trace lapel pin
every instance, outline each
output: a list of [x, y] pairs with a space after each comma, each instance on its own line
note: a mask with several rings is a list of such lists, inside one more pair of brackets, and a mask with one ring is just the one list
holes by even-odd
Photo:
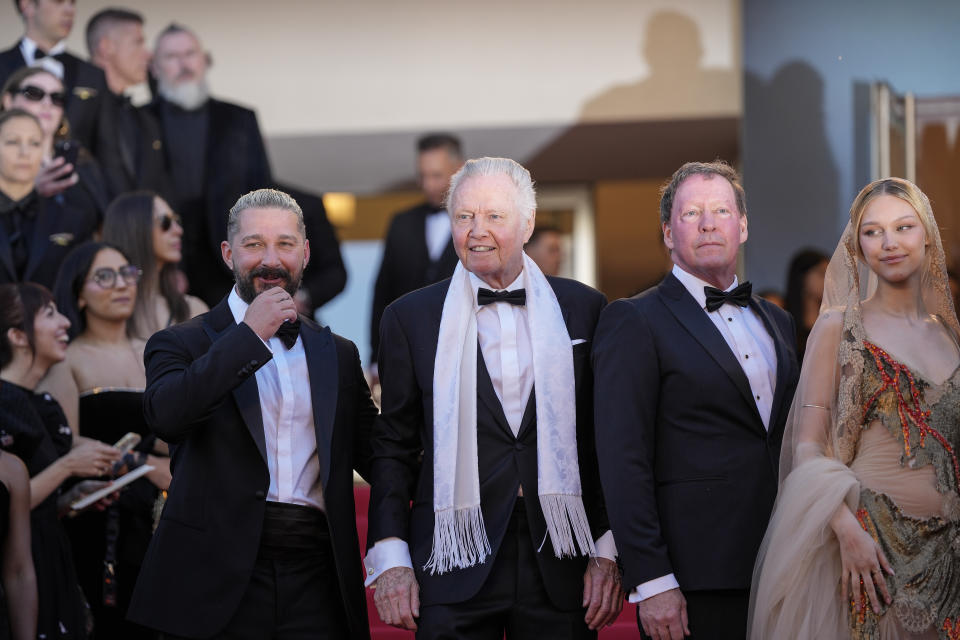
[[49, 240], [56, 245], [64, 247], [69, 245], [74, 239], [74, 234], [65, 232], [63, 233], [56, 233], [49, 236]]

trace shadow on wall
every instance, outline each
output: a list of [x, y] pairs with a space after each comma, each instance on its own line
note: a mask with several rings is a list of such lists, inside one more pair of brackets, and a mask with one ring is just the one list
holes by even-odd
[[[809, 246], [831, 253], [839, 235], [838, 220], [845, 220], [838, 210], [839, 176], [826, 136], [823, 96], [823, 80], [814, 68], [805, 62], [795, 61], [782, 66], [767, 83], [752, 73], [746, 75], [743, 133], [743, 168], [751, 236], [764, 239], [746, 243], [746, 272], [758, 287], [784, 287], [788, 258], [798, 249]], [[751, 270], [751, 264], [767, 265], [762, 273]], [[824, 238], [830, 239], [829, 247], [824, 245]]]
[[662, 11], [653, 15], [647, 24], [639, 51], [649, 70], [648, 75], [638, 81], [609, 88], [589, 99], [581, 109], [580, 120], [584, 122], [604, 122], [659, 118], [671, 119], [735, 114], [739, 108], [737, 75], [731, 70], [702, 68], [703, 49], [700, 32], [696, 23], [684, 14], [672, 11]]

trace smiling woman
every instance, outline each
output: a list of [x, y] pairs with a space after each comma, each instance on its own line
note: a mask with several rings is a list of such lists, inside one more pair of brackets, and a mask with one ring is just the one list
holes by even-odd
[[84, 437], [109, 444], [119, 443], [131, 431], [139, 436], [139, 442], [103, 476], [109, 480], [146, 463], [154, 468], [124, 489], [117, 503], [104, 512], [86, 513], [72, 519], [67, 529], [73, 548], [80, 583], [93, 611], [98, 631], [106, 637], [138, 638], [140, 631], [124, 621], [127, 604], [152, 532], [154, 504], [160, 492], [168, 488], [170, 477], [167, 446], [152, 436], [144, 421], [141, 407], [144, 385], [143, 340], [128, 335], [128, 322], [134, 311], [141, 271], [121, 250], [107, 243], [87, 243], [74, 250], [63, 263], [55, 290], [56, 298], [71, 321], [72, 339], [63, 362], [53, 367], [41, 385], [63, 405], [69, 423]]

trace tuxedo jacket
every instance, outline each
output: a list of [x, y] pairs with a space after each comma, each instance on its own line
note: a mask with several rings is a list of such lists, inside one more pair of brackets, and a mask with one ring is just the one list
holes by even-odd
[[164, 159], [163, 143], [159, 125], [152, 113], [145, 107], [132, 107], [137, 134], [136, 138], [128, 139], [122, 127], [115, 126], [120, 117], [120, 110], [124, 108], [119, 100], [114, 95], [106, 95], [100, 113], [101, 123], [99, 127], [96, 145], [93, 150], [101, 166], [111, 199], [130, 191], [148, 189], [157, 193], [166, 200], [171, 200], [171, 187]]
[[673, 572], [683, 590], [749, 589], [754, 561], [772, 509], [778, 486], [778, 461], [784, 426], [798, 378], [794, 321], [789, 314], [755, 295], [749, 303], [772, 338], [776, 352], [776, 381], [768, 431], [763, 424], [744, 371], [718, 329], [677, 278], [670, 273], [661, 284], [634, 297], [609, 304], [601, 316], [594, 345], [596, 440], [605, 495], [627, 589]]
[[[381, 413], [375, 426], [368, 545], [388, 537], [399, 537], [408, 543], [423, 605], [465, 602], [477, 594], [489, 574], [509, 522], [516, 499], [524, 499], [539, 569], [551, 602], [560, 609], [577, 611], [581, 606], [586, 557], [557, 559], [546, 536], [546, 527], [538, 497], [537, 472], [537, 435], [534, 390], [528, 400], [517, 437], [513, 435], [478, 348], [477, 407], [478, 468], [482, 514], [492, 553], [482, 564], [433, 576], [423, 570], [431, 551], [434, 528], [433, 485], [433, 375], [443, 303], [450, 283], [448, 279], [405, 296], [387, 307], [383, 317], [379, 366], [382, 386]], [[595, 539], [609, 529], [599, 484], [593, 440], [592, 385], [589, 353], [596, 323], [606, 300], [602, 294], [574, 280], [548, 278], [558, 299], [571, 340], [584, 340], [573, 347], [577, 420], [578, 457], [583, 500]], [[517, 498], [522, 483], [524, 498]]]
[[381, 317], [387, 305], [405, 294], [451, 276], [458, 260], [451, 238], [437, 262], [431, 262], [426, 240], [426, 217], [434, 210], [424, 203], [396, 214], [390, 223], [384, 243], [384, 252], [374, 288], [371, 322], [371, 333], [372, 359], [376, 358], [379, 351]]
[[[271, 186], [272, 182], [268, 159], [255, 113], [244, 107], [212, 98], [207, 101], [208, 122], [204, 168], [206, 186], [201, 210], [178, 210], [184, 219], [187, 229], [202, 229], [206, 244], [185, 237], [185, 264], [193, 293], [212, 305], [230, 290], [234, 278], [220, 258], [220, 242], [225, 239], [229, 211], [239, 197], [250, 191]], [[147, 108], [160, 128], [165, 150], [171, 149], [169, 141], [174, 133], [167, 128], [163, 116], [164, 99], [158, 96]], [[164, 151], [163, 161], [169, 168], [174, 160]], [[180, 200], [174, 192], [172, 202], [176, 203]]]
[[[209, 312], [152, 335], [145, 349], [147, 384], [143, 403], [147, 422], [158, 436], [171, 444], [171, 481], [167, 501], [145, 557], [127, 614], [130, 620], [175, 636], [206, 638], [220, 632], [233, 616], [245, 591], [257, 557], [269, 484], [261, 409], [255, 372], [271, 358], [269, 350], [245, 323], [236, 324], [226, 299]], [[352, 469], [368, 474], [370, 429], [375, 413], [354, 344], [301, 316], [301, 334], [307, 360], [323, 493], [337, 572], [329, 578], [338, 582], [350, 629], [350, 638], [369, 639], [354, 503]]]
[[[38, 283], [52, 290], [60, 266], [67, 254], [75, 247], [90, 239], [98, 226], [97, 211], [91, 208], [79, 207], [74, 203], [61, 197], [49, 199], [37, 197], [36, 216], [28, 242], [28, 261], [22, 280]], [[17, 282], [10, 242], [5, 226], [0, 223], [0, 283]]]
[[[96, 143], [103, 100], [108, 90], [104, 73], [101, 69], [68, 52], [64, 52], [54, 57], [63, 64], [64, 72], [63, 82], [67, 95], [67, 101], [65, 114], [70, 125], [71, 136], [96, 153]], [[0, 53], [0, 87], [4, 84], [13, 72], [26, 65], [20, 49], [20, 40], [13, 47]]]

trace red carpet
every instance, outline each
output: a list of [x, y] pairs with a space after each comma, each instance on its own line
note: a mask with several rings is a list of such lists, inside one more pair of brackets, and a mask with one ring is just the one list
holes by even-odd
[[[639, 637], [635, 619], [635, 605], [625, 604], [623, 611], [613, 625], [599, 632], [599, 640], [618, 640], [635, 639]], [[415, 634], [385, 625], [379, 620], [373, 600], [373, 590], [367, 589], [367, 604], [372, 640], [413, 640]], [[356, 485], [354, 490], [356, 499], [357, 525], [360, 541], [361, 551], [365, 550], [367, 530], [367, 512], [369, 500], [369, 485]]]

